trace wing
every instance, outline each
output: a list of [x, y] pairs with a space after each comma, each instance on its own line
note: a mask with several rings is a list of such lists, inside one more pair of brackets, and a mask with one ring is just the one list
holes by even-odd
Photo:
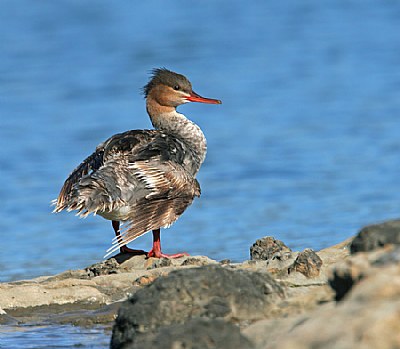
[[76, 184], [85, 176], [98, 170], [103, 164], [104, 149], [99, 146], [96, 151], [84, 160], [69, 176], [65, 182], [61, 190], [57, 199], [53, 201], [56, 207], [53, 212], [59, 212], [68, 207], [73, 195], [73, 189]]
[[[69, 210], [77, 210], [84, 215], [99, 210], [106, 207], [109, 209], [116, 205], [118, 200], [115, 196], [116, 191], [112, 192], [112, 189], [117, 186], [114, 180], [114, 175], [118, 169], [123, 168], [127, 160], [124, 159], [136, 153], [155, 136], [154, 130], [132, 130], [123, 133], [117, 134], [111, 137], [97, 147], [95, 152], [83, 161], [69, 176], [63, 186], [57, 199], [53, 201], [55, 208], [53, 212], [59, 212], [65, 209]], [[107, 183], [103, 180], [107, 179]], [[93, 200], [96, 196], [97, 200]]]
[[148, 192], [148, 194], [135, 202], [130, 208], [127, 227], [120, 237], [114, 239], [112, 247], [107, 252], [106, 256], [112, 253], [122, 246], [127, 244], [149, 231], [155, 229], [162, 227], [168, 227], [178, 219], [178, 218], [192, 202], [195, 196], [200, 196], [201, 191], [198, 181], [179, 164], [171, 161], [161, 162], [154, 159], [150, 161], [137, 161], [129, 165], [130, 169], [133, 170], [138, 179], [143, 182]]
[[56, 206], [53, 212], [59, 212], [65, 209], [69, 211], [77, 210], [79, 215], [85, 216], [90, 213], [105, 212], [110, 212], [123, 206], [129, 205], [148, 194], [143, 184], [133, 173], [128, 164], [140, 161], [157, 161], [161, 163], [169, 161], [179, 164], [183, 163], [187, 157], [184, 144], [178, 139], [172, 136], [156, 130], [132, 130], [113, 136], [97, 147], [95, 152], [81, 163], [70, 175], [64, 184], [58, 197], [54, 202]]

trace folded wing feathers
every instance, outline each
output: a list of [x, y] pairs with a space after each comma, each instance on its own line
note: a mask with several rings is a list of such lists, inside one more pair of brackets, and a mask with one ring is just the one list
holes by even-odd
[[118, 248], [131, 242], [148, 231], [162, 227], [168, 227], [176, 221], [177, 219], [193, 201], [194, 196], [200, 196], [200, 188], [197, 181], [180, 166], [174, 163], [170, 162], [163, 163], [161, 167], [159, 163], [153, 163], [146, 161], [137, 161], [128, 167], [135, 171], [135, 175], [146, 184], [146, 188], [151, 192], [131, 206], [128, 222], [120, 238], [114, 239], [113, 245], [107, 252], [106, 257], [118, 249]]

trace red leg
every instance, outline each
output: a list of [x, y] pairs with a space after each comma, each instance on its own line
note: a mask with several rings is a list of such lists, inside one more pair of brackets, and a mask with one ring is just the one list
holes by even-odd
[[165, 254], [161, 252], [160, 233], [160, 229], [155, 229], [157, 230], [153, 230], [153, 245], [152, 249], [148, 252], [147, 257], [164, 258], [178, 258], [189, 255], [186, 253], [166, 254]]
[[[120, 247], [120, 253], [128, 253], [137, 255], [141, 255], [146, 254], [146, 252], [142, 250], [131, 249], [125, 245]], [[114, 221], [113, 219], [112, 224], [113, 228], [118, 239], [119, 241], [120, 233], [120, 222], [118, 221]]]

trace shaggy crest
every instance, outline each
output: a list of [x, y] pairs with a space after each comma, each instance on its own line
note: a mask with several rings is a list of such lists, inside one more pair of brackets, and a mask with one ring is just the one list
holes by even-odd
[[192, 90], [192, 86], [189, 80], [184, 76], [180, 74], [171, 71], [165, 68], [156, 68], [151, 71], [152, 75], [150, 81], [143, 87], [143, 91], [145, 98], [146, 98], [153, 87], [160, 84], [168, 86], [178, 90], [190, 93]]

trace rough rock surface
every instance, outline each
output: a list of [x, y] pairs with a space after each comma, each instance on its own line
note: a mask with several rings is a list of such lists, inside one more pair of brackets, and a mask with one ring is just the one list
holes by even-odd
[[385, 267], [396, 265], [400, 265], [400, 246], [396, 246], [392, 245], [370, 253], [359, 253], [343, 261], [337, 263], [332, 270], [332, 274], [328, 281], [330, 285], [336, 293], [335, 300], [342, 300], [354, 286], [362, 280], [378, 273], [385, 272]]
[[394, 220], [381, 223], [367, 226], [360, 230], [360, 231], [354, 239], [352, 243], [350, 248], [352, 253], [361, 252], [365, 252], [372, 251], [385, 246], [389, 244], [400, 244], [400, 220]]
[[206, 318], [210, 319], [219, 318], [236, 323], [253, 321], [268, 317], [269, 313], [273, 313], [275, 305], [284, 298], [284, 289], [267, 273], [261, 273], [242, 270], [233, 270], [229, 268], [218, 266], [207, 266], [171, 272], [168, 276], [159, 278], [147, 287], [138, 291], [127, 301], [121, 307], [113, 331], [111, 348], [123, 348], [129, 343], [135, 343], [141, 335], [157, 331], [164, 326], [183, 323], [193, 318]]
[[286, 246], [282, 241], [278, 240], [273, 237], [268, 236], [257, 240], [250, 248], [250, 254], [251, 260], [272, 260], [274, 259], [285, 260], [289, 258], [291, 254], [291, 249]]
[[176, 324], [167, 326], [162, 328], [156, 333], [150, 333], [140, 336], [136, 341], [123, 346], [124, 349], [163, 348], [164, 349], [220, 349], [255, 349], [249, 339], [240, 333], [239, 327], [219, 319], [212, 319], [199, 318], [192, 319], [183, 324]]
[[21, 323], [71, 323], [82, 327], [100, 323], [112, 326], [118, 310], [120, 314], [114, 328], [113, 348], [145, 348], [149, 347], [178, 348], [252, 349], [321, 348], [357, 349], [372, 348], [400, 348], [400, 247], [398, 236], [400, 221], [392, 221], [362, 229], [357, 237], [317, 252], [310, 250], [295, 253], [273, 238], [263, 238], [253, 245], [255, 254], [264, 258], [235, 263], [228, 261], [217, 262], [205, 257], [187, 257], [170, 260], [121, 255], [81, 270], [69, 271], [53, 276], [0, 284], [0, 324], [16, 326]]
[[86, 268], [85, 270], [87, 273], [88, 277], [97, 277], [95, 276], [114, 274], [118, 273], [119, 265], [119, 264], [115, 258], [110, 258], [112, 259], [107, 260], [104, 262], [97, 263], [93, 265]]
[[[185, 257], [169, 261], [168, 267], [163, 267], [164, 259], [145, 258], [144, 256], [135, 256], [128, 259], [126, 255], [118, 255], [118, 256], [91, 266], [83, 270], [69, 271], [53, 276], [0, 284], [0, 307], [6, 314], [0, 314], [2, 322], [10, 322], [14, 317], [23, 322], [38, 321], [51, 315], [53, 322], [60, 321], [66, 321], [65, 317], [53, 318], [54, 314], [68, 311], [77, 314], [69, 316], [70, 322], [83, 324], [82, 319], [86, 319], [88, 323], [93, 322], [112, 321], [118, 308], [107, 306], [112, 303], [123, 301], [138, 289], [151, 282], [161, 275], [165, 275], [173, 270], [181, 268], [187, 268], [202, 264], [217, 264], [217, 262], [203, 256]], [[110, 312], [99, 316], [95, 310]], [[81, 310], [85, 310], [84, 315]]]
[[[384, 349], [395, 348], [400, 348], [400, 266], [397, 262], [385, 264], [385, 268], [374, 266], [375, 261], [383, 258], [387, 251], [381, 251], [375, 256], [364, 256], [367, 261], [363, 267], [358, 263], [350, 263], [351, 268], [357, 264], [359, 269], [350, 291], [336, 305], [331, 303], [322, 305], [310, 312], [296, 317], [259, 322], [247, 328], [243, 333], [253, 340], [256, 349], [287, 349], [292, 348], [303, 349], [310, 348], [321, 349], [330, 348], [353, 349], [376, 348]], [[364, 276], [361, 280], [358, 276], [363, 269]]]

